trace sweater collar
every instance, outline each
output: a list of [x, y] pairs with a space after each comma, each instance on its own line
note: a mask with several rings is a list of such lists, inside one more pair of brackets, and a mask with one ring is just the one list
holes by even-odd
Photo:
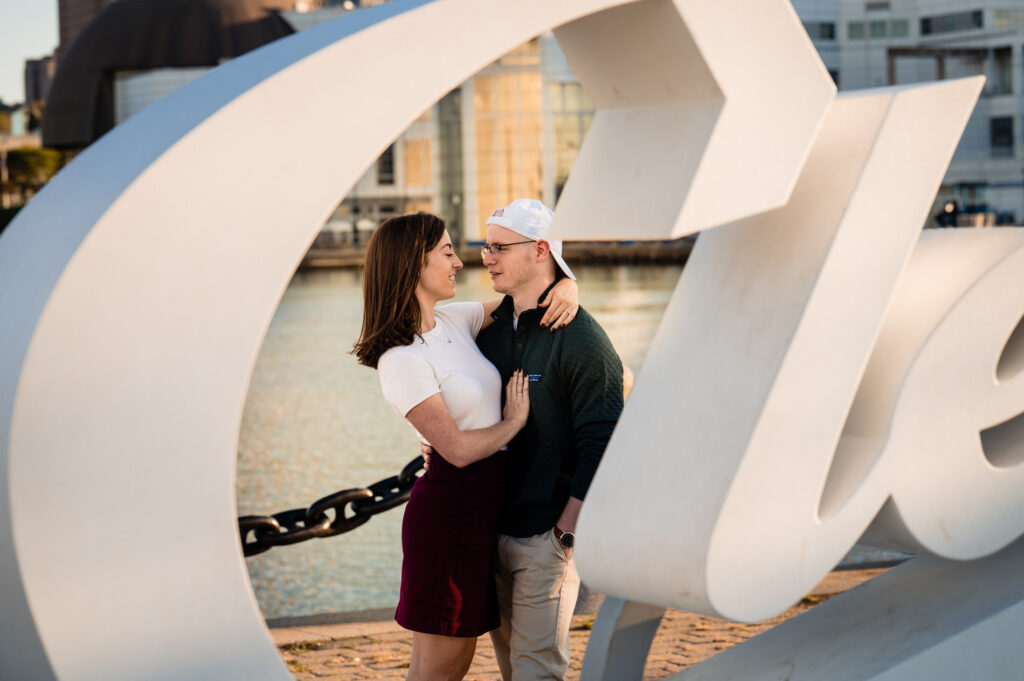
[[[496, 309], [492, 312], [491, 317], [496, 320], [500, 320], [512, 325], [514, 317], [514, 301], [511, 295], [506, 295]], [[529, 321], [533, 316], [537, 316], [541, 311], [539, 307], [540, 301], [541, 303], [558, 281], [557, 280], [549, 285], [541, 294], [537, 300], [537, 307], [526, 310], [520, 316], [520, 325], [525, 321]]]

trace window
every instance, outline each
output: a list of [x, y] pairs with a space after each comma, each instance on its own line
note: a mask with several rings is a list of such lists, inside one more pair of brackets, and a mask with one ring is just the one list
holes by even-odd
[[378, 160], [377, 166], [378, 174], [378, 185], [395, 185], [394, 145], [390, 145], [381, 155]]
[[1003, 156], [1012, 155], [1014, 143], [1012, 117], [999, 117], [990, 119], [990, 143], [993, 156]]
[[926, 35], [980, 29], [984, 27], [984, 12], [979, 10], [929, 17], [925, 17], [920, 20], [921, 35]]
[[876, 11], [889, 11], [891, 2], [885, 1], [872, 1], [865, 3], [865, 9], [867, 12]]
[[870, 32], [870, 36], [872, 39], [883, 38], [886, 36], [887, 26], [887, 21], [871, 21], [869, 25]]
[[995, 70], [994, 77], [990, 78], [987, 90], [989, 94], [998, 95], [1011, 94], [1013, 85], [1013, 74], [1012, 51], [1010, 47], [1002, 47], [993, 50]]
[[405, 141], [404, 150], [404, 164], [405, 170], [404, 181], [406, 185], [424, 186], [431, 185], [433, 181], [431, 157], [431, 144], [429, 139], [422, 139], [418, 140], [410, 139]]
[[1011, 25], [1011, 10], [1007, 9], [995, 9], [993, 16], [993, 28], [1009, 28]]
[[864, 22], [848, 22], [848, 40], [854, 40], [863, 39], [865, 36], [865, 26]]
[[892, 21], [889, 28], [890, 36], [896, 38], [909, 37], [909, 21], [906, 19], [898, 19]]
[[812, 41], [822, 40], [825, 41], [832, 41], [836, 39], [836, 35], [835, 24], [831, 22], [803, 22], [804, 27]]

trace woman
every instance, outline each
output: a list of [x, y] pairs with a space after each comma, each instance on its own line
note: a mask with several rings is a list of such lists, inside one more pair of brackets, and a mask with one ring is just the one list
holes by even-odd
[[[386, 401], [416, 429], [422, 441], [434, 447], [430, 470], [415, 483], [404, 517], [402, 532], [403, 556], [401, 594], [395, 620], [415, 633], [408, 679], [462, 679], [472, 662], [477, 637], [499, 626], [491, 562], [496, 540], [498, 515], [504, 492], [504, 447], [525, 424], [529, 413], [528, 380], [518, 371], [506, 386], [504, 411], [501, 405], [501, 378], [475, 346], [475, 335], [492, 322], [490, 315], [499, 303], [456, 303], [435, 308], [435, 303], [455, 296], [455, 274], [462, 266], [440, 217], [422, 213], [393, 218], [379, 227], [369, 243], [363, 284], [364, 314], [362, 333], [353, 350], [362, 364], [377, 368]], [[570, 322], [578, 306], [576, 283], [566, 278], [541, 305], [549, 307], [544, 322], [553, 323], [568, 308]]]

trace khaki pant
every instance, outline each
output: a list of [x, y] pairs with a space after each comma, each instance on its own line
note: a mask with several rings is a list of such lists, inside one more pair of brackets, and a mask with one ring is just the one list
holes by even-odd
[[503, 681], [563, 681], [569, 661], [569, 627], [579, 590], [580, 580], [574, 561], [557, 542], [552, 529], [539, 535], [523, 538], [500, 535], [498, 543], [497, 591], [501, 620], [500, 628], [490, 633]]

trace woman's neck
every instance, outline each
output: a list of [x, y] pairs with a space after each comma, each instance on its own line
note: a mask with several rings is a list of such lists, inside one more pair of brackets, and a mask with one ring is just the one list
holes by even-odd
[[418, 332], [422, 334], [432, 330], [436, 324], [434, 316], [434, 305], [436, 301], [427, 299], [418, 295], [417, 298], [420, 308], [420, 322]]

